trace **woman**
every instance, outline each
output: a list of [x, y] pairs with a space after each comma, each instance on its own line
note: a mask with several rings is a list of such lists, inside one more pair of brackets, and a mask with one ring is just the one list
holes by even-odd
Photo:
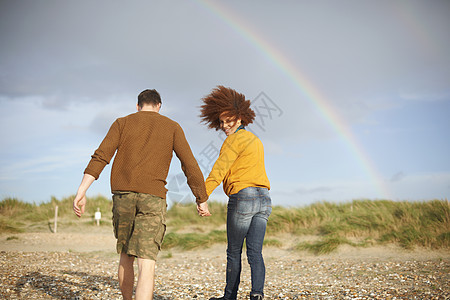
[[272, 211], [271, 200], [269, 194], [270, 184], [265, 171], [263, 146], [259, 138], [249, 131], [245, 130], [245, 126], [253, 122], [255, 115], [254, 111], [250, 108], [250, 100], [245, 100], [245, 96], [232, 89], [218, 86], [208, 95], [202, 99], [201, 114], [202, 121], [210, 128], [223, 130], [227, 136], [221, 148], [219, 156], [205, 182], [208, 197], [212, 192], [222, 182], [224, 191], [229, 197], [227, 216], [227, 257], [226, 284], [224, 296], [220, 298], [213, 298], [209, 300], [228, 299], [233, 300], [237, 298], [237, 294], [240, 281], [242, 248], [245, 238], [247, 249], [247, 256], [251, 269], [251, 276], [252, 288], [249, 299], [263, 299], [263, 292], [265, 277], [265, 267], [262, 255], [262, 249], [268, 218]]

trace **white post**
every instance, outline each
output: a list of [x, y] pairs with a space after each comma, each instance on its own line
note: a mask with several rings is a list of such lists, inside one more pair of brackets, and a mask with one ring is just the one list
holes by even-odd
[[101, 215], [100, 208], [97, 208], [97, 212], [95, 212], [95, 218], [97, 225], [98, 227], [99, 225], [99, 223], [101, 219]]
[[57, 233], [57, 224], [58, 210], [58, 206], [56, 206], [55, 209], [54, 225], [54, 233]]

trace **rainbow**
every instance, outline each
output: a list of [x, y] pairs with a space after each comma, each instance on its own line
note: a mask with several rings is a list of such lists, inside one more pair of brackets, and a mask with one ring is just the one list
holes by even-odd
[[218, 1], [196, 0], [196, 2], [219, 18], [250, 43], [259, 51], [278, 69], [288, 77], [298, 89], [301, 94], [315, 107], [321, 116], [344, 141], [355, 158], [376, 186], [378, 193], [386, 199], [391, 199], [390, 193], [383, 178], [378, 172], [376, 168], [344, 120], [337, 114], [335, 110], [310, 80], [290, 63], [282, 53], [268, 42], [264, 38], [253, 31], [239, 18]]

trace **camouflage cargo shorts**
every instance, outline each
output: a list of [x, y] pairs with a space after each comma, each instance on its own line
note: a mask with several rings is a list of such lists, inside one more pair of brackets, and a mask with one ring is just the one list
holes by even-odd
[[141, 258], [145, 258], [155, 260], [161, 248], [166, 229], [166, 217], [167, 207], [166, 200], [153, 195], [133, 192], [117, 192], [115, 191], [113, 195], [113, 221], [114, 233], [117, 240], [117, 253], [124, 253]]

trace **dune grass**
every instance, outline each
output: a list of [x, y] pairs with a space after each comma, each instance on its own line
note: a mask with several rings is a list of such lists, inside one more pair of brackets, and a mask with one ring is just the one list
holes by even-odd
[[0, 201], [0, 233], [11, 232], [23, 232], [46, 231], [50, 230], [55, 216], [55, 209], [58, 205], [58, 227], [61, 229], [76, 226], [86, 226], [94, 224], [94, 215], [98, 208], [104, 215], [101, 224], [111, 226], [112, 204], [110, 200], [102, 196], [88, 198], [88, 202], [84, 217], [79, 220], [74, 214], [72, 208], [72, 203], [75, 196], [71, 196], [59, 200], [54, 197], [48, 202], [39, 204], [31, 203], [26, 203], [15, 198], [6, 198]]
[[[357, 200], [347, 203], [318, 202], [304, 207], [291, 208], [275, 206], [268, 224], [265, 245], [280, 247], [286, 245], [285, 237], [289, 236], [291, 246], [295, 249], [320, 254], [328, 253], [336, 250], [341, 245], [347, 244], [356, 247], [394, 243], [406, 249], [420, 248], [435, 249], [450, 248], [450, 206], [448, 200], [434, 200], [417, 202], [407, 201], [367, 200]], [[49, 202], [37, 205], [23, 202], [14, 198], [6, 198], [0, 201], [0, 233], [13, 233], [49, 230], [54, 217], [55, 206], [58, 206], [58, 228], [67, 228], [83, 226], [88, 227], [94, 224], [94, 215], [98, 208], [102, 213], [102, 226], [111, 226], [112, 208], [111, 200], [102, 196], [88, 198], [85, 215], [79, 220], [72, 212], [73, 196], [59, 200], [53, 197]], [[200, 218], [197, 214], [195, 204], [175, 204], [170, 207], [167, 216], [167, 232], [163, 246], [166, 249], [177, 247], [183, 249], [193, 249], [226, 242], [226, 204], [217, 202], [208, 202], [213, 216], [208, 218]]]
[[308, 250], [318, 254], [331, 252], [342, 244], [348, 244], [352, 246], [367, 246], [377, 244], [395, 243], [406, 249], [411, 249], [417, 246], [433, 249], [450, 247], [450, 208], [448, 200], [436, 200], [420, 202], [401, 201], [401, 202], [382, 200], [375, 201], [367, 200], [359, 200], [348, 203], [342, 204], [336, 204], [324, 202], [318, 203], [302, 208], [289, 209], [278, 207], [271, 216], [268, 234], [274, 234], [282, 232], [298, 235], [314, 235], [320, 237], [317, 241], [299, 243], [296, 248], [302, 250]]

